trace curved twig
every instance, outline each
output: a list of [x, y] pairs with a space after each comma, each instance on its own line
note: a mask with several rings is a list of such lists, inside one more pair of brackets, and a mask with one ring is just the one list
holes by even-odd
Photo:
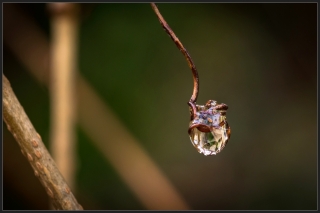
[[77, 201], [61, 174], [56, 165], [42, 141], [41, 137], [34, 128], [31, 122], [19, 102], [13, 91], [7, 78], [3, 74], [3, 117], [8, 129], [13, 135], [15, 139], [18, 143], [21, 149], [22, 154], [27, 158], [34, 171], [35, 176], [38, 177], [41, 183], [44, 187], [49, 197], [53, 200], [53, 204], [56, 209], [67, 210], [82, 210], [81, 206]]
[[193, 92], [189, 102], [188, 103], [191, 108], [191, 113], [195, 112], [195, 104], [198, 96], [199, 88], [199, 78], [198, 73], [196, 67], [191, 58], [191, 57], [186, 49], [169, 26], [160, 13], [155, 3], [151, 3], [152, 8], [156, 14], [160, 22], [160, 23], [166, 32], [171, 38], [179, 49], [183, 54], [184, 55], [191, 70], [192, 71], [194, 87], [193, 85]]

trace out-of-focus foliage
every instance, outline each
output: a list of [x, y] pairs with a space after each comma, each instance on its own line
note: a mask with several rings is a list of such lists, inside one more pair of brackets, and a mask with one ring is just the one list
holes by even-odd
[[[82, 4], [84, 11], [80, 30], [79, 47], [79, 70], [130, 131], [135, 136], [193, 209], [317, 209], [317, 203], [317, 8], [317, 4], [211, 4], [158, 4], [159, 10], [189, 52], [198, 69], [200, 78], [200, 91], [197, 103], [203, 104], [210, 98], [229, 105], [227, 116], [232, 132], [230, 141], [224, 150], [216, 156], [206, 157], [197, 153], [190, 142], [187, 132], [189, 117], [187, 102], [192, 94], [192, 80], [191, 73], [183, 56], [163, 30], [149, 4]], [[144, 209], [134, 195], [118, 176], [114, 169], [79, 128], [78, 147], [77, 197], [85, 209]], [[4, 209], [47, 209], [46, 194], [12, 138], [4, 126], [3, 147]], [[10, 81], [17, 96], [34, 125], [47, 144], [49, 137], [49, 97], [48, 89], [39, 85], [5, 45], [3, 55], [4, 62], [3, 71]], [[22, 8], [50, 35], [49, 18], [44, 4], [20, 4]]]

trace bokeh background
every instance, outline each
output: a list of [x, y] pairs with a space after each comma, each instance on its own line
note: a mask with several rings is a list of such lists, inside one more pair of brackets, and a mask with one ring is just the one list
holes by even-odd
[[[155, 163], [190, 208], [205, 210], [217, 209], [228, 210], [275, 210], [317, 209], [317, 3], [239, 4], [205, 3], [199, 4], [158, 4], [159, 10], [189, 52], [199, 70], [200, 84], [198, 104], [204, 104], [209, 98], [228, 104], [227, 118], [232, 130], [231, 138], [226, 148], [216, 156], [203, 156], [194, 149], [187, 133], [189, 114], [187, 103], [192, 93], [192, 76], [185, 59], [161, 27], [150, 5], [145, 3], [119, 4], [81, 4], [81, 20], [78, 42], [78, 70], [113, 113]], [[3, 4], [4, 20], [3, 73], [9, 80], [19, 100], [48, 148], [50, 133], [50, 100], [48, 88], [39, 82], [8, 44], [15, 41], [16, 25], [11, 24], [19, 20], [10, 12], [12, 5], [16, 12], [29, 17], [50, 42], [50, 15], [45, 4], [10, 4]], [[120, 209], [134, 210], [147, 208], [135, 195], [132, 190], [119, 175], [116, 168], [86, 134], [81, 126], [77, 126], [77, 140], [76, 197], [85, 209]], [[3, 121], [3, 209], [48, 209], [48, 197]], [[26, 31], [33, 30], [26, 25], [21, 25]]]

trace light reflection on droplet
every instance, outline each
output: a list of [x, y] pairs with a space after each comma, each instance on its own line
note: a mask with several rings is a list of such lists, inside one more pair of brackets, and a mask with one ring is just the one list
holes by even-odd
[[216, 105], [216, 101], [208, 101], [205, 106], [197, 105], [198, 112], [196, 114], [194, 120], [190, 121], [189, 132], [190, 139], [194, 147], [201, 153], [205, 155], [215, 155], [223, 150], [229, 140], [231, 131], [225, 116], [226, 112], [227, 106], [221, 109], [221, 105]]

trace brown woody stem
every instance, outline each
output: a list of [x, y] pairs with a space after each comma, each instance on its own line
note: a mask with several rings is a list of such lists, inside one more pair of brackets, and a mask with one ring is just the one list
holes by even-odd
[[185, 57], [190, 68], [192, 72], [193, 78], [194, 87], [193, 88], [193, 92], [189, 102], [188, 103], [189, 106], [193, 109], [195, 108], [190, 105], [194, 105], [197, 99], [199, 90], [199, 78], [198, 73], [196, 67], [191, 58], [191, 57], [188, 52], [180, 41], [167, 23], [162, 16], [159, 11], [155, 3], [151, 3], [152, 8], [156, 14], [160, 22], [160, 23], [166, 32], [171, 38], [182, 53]]
[[22, 154], [27, 158], [33, 170], [36, 177], [38, 177], [41, 183], [44, 187], [49, 197], [53, 200], [53, 204], [56, 209], [67, 210], [81, 210], [82, 208], [74, 196], [58, 169], [56, 165], [42, 141], [40, 136], [35, 129], [18, 100], [13, 91], [7, 78], [3, 74], [3, 117], [8, 129], [13, 135], [15, 139], [18, 143], [21, 149]]

